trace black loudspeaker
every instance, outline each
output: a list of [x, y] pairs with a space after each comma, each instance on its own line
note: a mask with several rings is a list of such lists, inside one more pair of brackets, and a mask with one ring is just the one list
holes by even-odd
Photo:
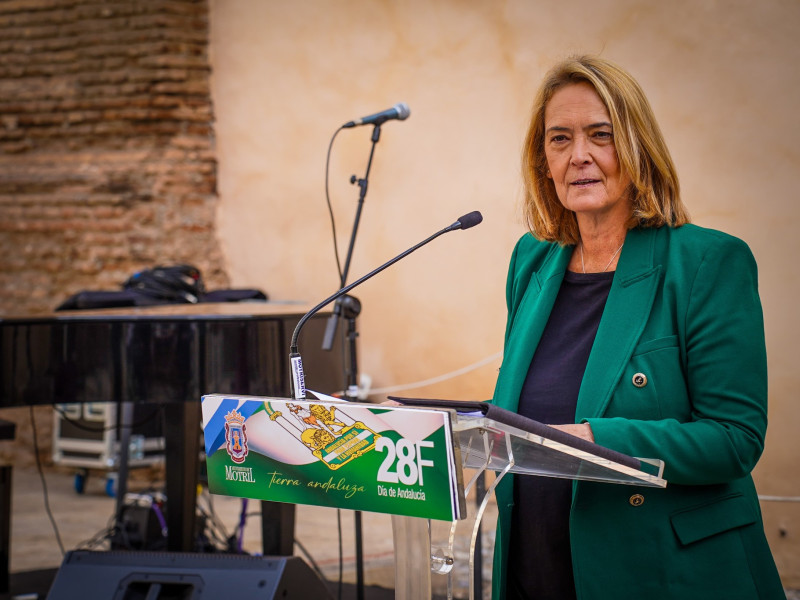
[[332, 596], [324, 583], [300, 557], [260, 557], [246, 555], [116, 551], [101, 552], [89, 551], [70, 551], [66, 556], [54, 580], [47, 600], [195, 600], [308, 600], [313, 599], [332, 600]]

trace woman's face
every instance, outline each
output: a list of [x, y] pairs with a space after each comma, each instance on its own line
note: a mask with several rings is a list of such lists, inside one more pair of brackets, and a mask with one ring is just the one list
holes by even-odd
[[544, 120], [545, 130], [544, 146], [548, 169], [547, 175], [553, 182], [560, 202], [578, 215], [609, 216], [626, 221], [633, 210], [627, 192], [631, 179], [621, 171], [615, 147], [611, 120], [604, 104], [592, 86], [584, 81], [562, 87], [555, 92], [545, 108]]

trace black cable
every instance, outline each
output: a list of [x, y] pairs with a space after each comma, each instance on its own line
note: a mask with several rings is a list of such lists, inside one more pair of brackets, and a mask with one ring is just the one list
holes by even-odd
[[109, 519], [105, 528], [96, 533], [92, 537], [77, 544], [76, 549], [82, 550], [80, 549], [90, 550], [109, 540], [113, 534], [116, 521], [116, 514], [113, 514]]
[[75, 549], [82, 550], [92, 550], [100, 546], [111, 538], [113, 534], [113, 529], [107, 528], [98, 532], [92, 537], [77, 544]]
[[295, 543], [299, 548], [311, 565], [314, 570], [320, 578], [321, 580], [325, 581], [324, 575], [321, 569], [299, 540], [295, 539]]
[[[46, 512], [52, 524], [58, 544], [63, 557], [65, 553], [64, 547], [59, 534], [58, 528], [49, 505], [49, 499], [46, 481], [44, 475], [43, 469], [39, 455], [38, 438], [33, 407], [33, 404], [28, 404], [29, 409], [32, 431], [34, 455], [39, 476], [42, 484], [44, 501]], [[32, 328], [27, 326], [26, 331], [27, 340], [26, 349], [26, 357], [28, 366], [33, 364], [31, 351], [32, 345], [29, 340]]]
[[219, 524], [214, 522], [212, 518], [206, 513], [200, 510], [200, 516], [206, 517], [207, 521], [204, 533], [208, 536], [208, 541], [214, 543], [215, 549], [223, 552], [228, 550], [230, 545], [230, 541], [225, 534], [224, 530], [220, 531]]
[[[329, 212], [331, 224], [335, 258], [338, 276], [340, 283], [344, 277], [338, 250], [338, 243], [336, 233], [335, 221], [329, 191], [329, 169], [332, 146], [336, 137], [343, 127], [339, 127], [335, 132], [330, 140], [326, 158], [325, 173], [325, 191], [326, 201]], [[342, 537], [341, 510], [337, 509], [338, 542], [339, 544], [339, 563], [338, 596], [339, 600], [342, 600], [343, 572], [343, 550]], [[341, 336], [342, 356], [344, 356], [346, 336]], [[343, 365], [343, 380], [346, 381], [346, 365]], [[297, 540], [294, 541], [304, 550]]]
[[229, 551], [231, 546], [231, 541], [233, 534], [229, 535], [227, 529], [214, 508], [211, 494], [207, 494], [205, 490], [198, 499], [204, 499], [208, 506], [208, 510], [204, 510], [198, 503], [197, 509], [201, 515], [206, 517], [207, 521], [206, 523], [210, 536], [219, 544], [218, 549], [222, 551]]
[[112, 531], [112, 538], [118, 534], [118, 540], [125, 549], [131, 550], [133, 549], [131, 541], [126, 527], [122, 526], [123, 524], [118, 522], [114, 527]]
[[46, 513], [52, 525], [62, 557], [66, 554], [64, 548], [57, 525], [50, 507], [47, 485], [39, 455], [38, 437], [33, 406], [29, 406], [35, 459], [43, 490], [43, 497]]
[[335, 132], [330, 140], [326, 158], [325, 175], [325, 194], [331, 222], [335, 258], [340, 282], [343, 276], [341, 264], [338, 249], [338, 245], [336, 233], [335, 221], [329, 193], [329, 168], [331, 152], [334, 140], [343, 127], [339, 127]]

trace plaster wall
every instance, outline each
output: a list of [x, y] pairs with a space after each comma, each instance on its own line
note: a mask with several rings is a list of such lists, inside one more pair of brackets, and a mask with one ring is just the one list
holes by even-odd
[[[479, 363], [483, 365], [442, 383], [400, 391], [406, 395], [476, 399], [489, 398], [499, 363], [505, 317], [504, 288], [507, 259], [521, 233], [519, 154], [534, 90], [546, 69], [556, 60], [572, 53], [596, 53], [620, 63], [635, 75], [650, 98], [681, 175], [683, 195], [696, 223], [735, 234], [749, 243], [759, 264], [770, 364], [770, 425], [766, 452], [755, 473], [761, 494], [799, 498], [796, 458], [799, 454], [796, 351], [800, 330], [795, 303], [800, 286], [795, 260], [800, 253], [795, 185], [800, 159], [796, 142], [800, 137], [799, 43], [800, 4], [792, 1], [676, 0], [670, 3], [635, 0], [554, 2], [451, 0], [358, 0], [283, 2], [268, 0], [210, 0], [212, 82], [219, 181], [218, 235], [232, 286], [259, 286], [277, 300], [319, 301], [339, 288], [329, 216], [325, 201], [325, 168], [328, 143], [339, 125], [404, 101], [412, 108], [409, 120], [386, 122], [376, 148], [348, 281], [356, 278], [473, 209], [482, 211], [485, 223], [472, 230], [448, 234], [360, 287], [356, 294], [361, 301], [359, 366], [377, 389], [426, 380]], [[371, 126], [340, 131], [332, 148], [329, 183], [340, 255], [344, 261], [357, 206], [358, 189], [347, 181], [352, 174], [363, 178], [369, 154]], [[786, 585], [800, 585], [800, 503], [763, 501], [767, 532]]]

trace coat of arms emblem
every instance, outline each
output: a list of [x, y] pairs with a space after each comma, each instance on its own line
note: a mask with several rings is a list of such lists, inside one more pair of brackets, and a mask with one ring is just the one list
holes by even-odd
[[245, 417], [236, 410], [232, 410], [225, 415], [225, 428], [226, 450], [233, 462], [239, 464], [243, 463], [248, 453], [247, 439], [245, 423]]
[[288, 414], [276, 409], [270, 402], [265, 402], [265, 408], [271, 420], [277, 422], [297, 440], [310, 450], [312, 454], [332, 470], [336, 470], [348, 462], [373, 449], [380, 434], [372, 430], [363, 423], [352, 418], [339, 406], [300, 402], [294, 403], [288, 402], [282, 407]]

